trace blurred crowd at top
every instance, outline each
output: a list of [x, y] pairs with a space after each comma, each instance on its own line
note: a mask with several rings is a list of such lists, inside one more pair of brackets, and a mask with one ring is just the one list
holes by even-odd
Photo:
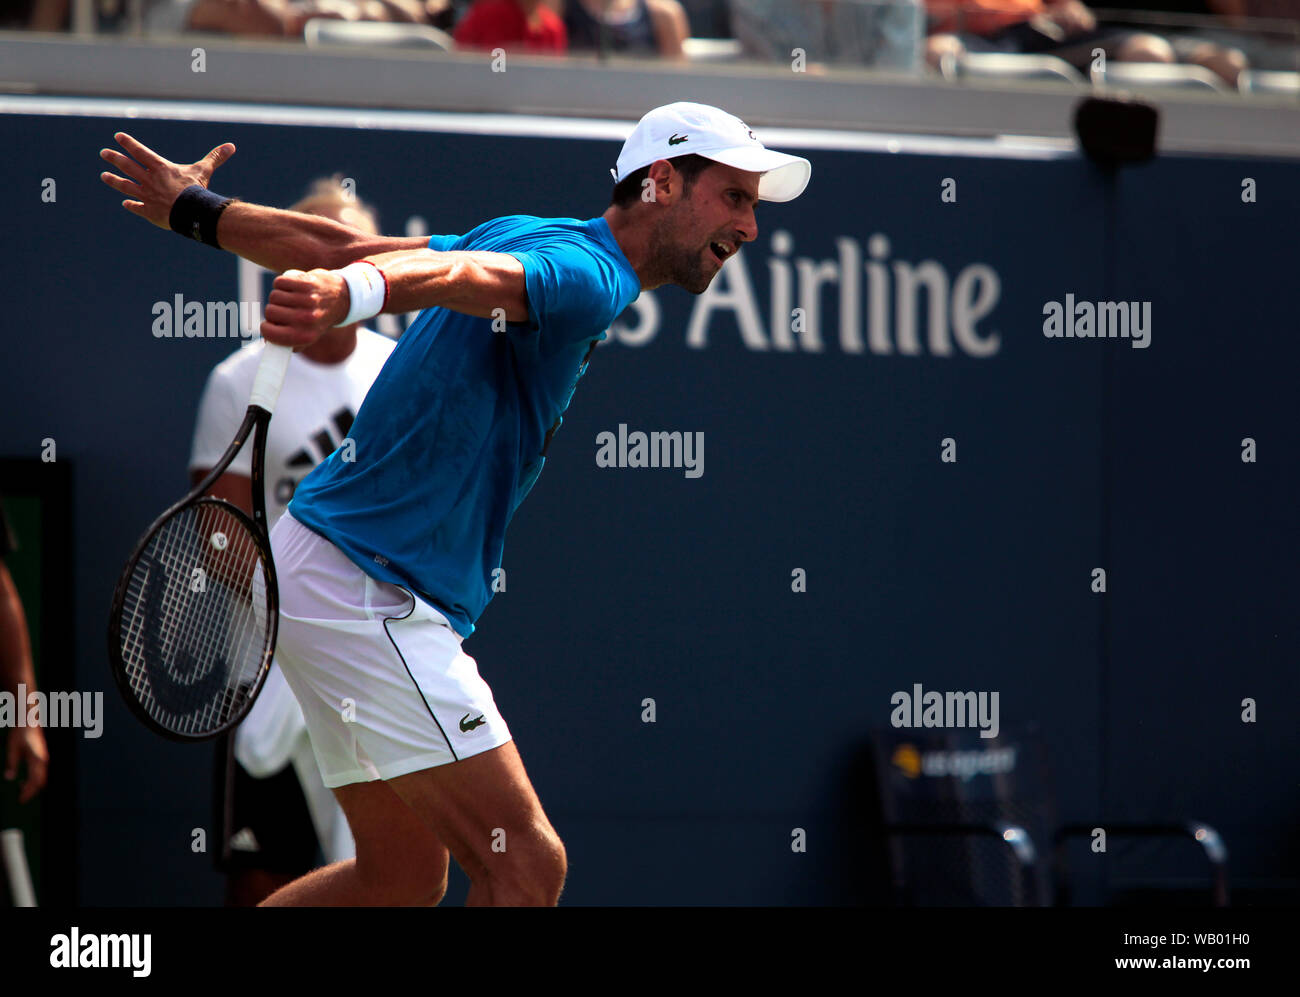
[[432, 47], [551, 55], [592, 53], [669, 59], [737, 59], [790, 64], [812, 72], [826, 66], [860, 66], [896, 72], [940, 71], [971, 55], [1052, 56], [1086, 75], [1099, 49], [1114, 62], [1197, 66], [1233, 87], [1244, 69], [1300, 72], [1300, 0], [1104, 0], [1107, 8], [1092, 8], [1080, 0], [9, 0], [0, 16], [0, 28], [64, 31], [89, 17], [94, 31], [156, 36], [201, 32], [282, 40], [366, 30], [338, 26], [380, 22], [390, 25], [389, 33], [430, 41]]

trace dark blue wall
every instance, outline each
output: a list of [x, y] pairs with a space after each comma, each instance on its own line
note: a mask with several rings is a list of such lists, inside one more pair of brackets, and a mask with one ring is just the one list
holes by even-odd
[[[1108, 181], [1083, 160], [815, 150], [812, 187], [798, 202], [760, 208], [761, 238], [743, 254], [769, 349], [747, 348], [733, 310], [713, 310], [701, 346], [686, 343], [692, 309], [709, 305], [673, 288], [657, 292], [658, 330], [643, 346], [617, 342], [599, 349], [506, 545], [507, 585], [466, 645], [494, 690], [547, 811], [570, 848], [569, 901], [577, 903], [801, 903], [864, 899], [859, 828], [845, 819], [866, 731], [888, 724], [894, 690], [998, 690], [1003, 729], [1038, 723], [1047, 737], [1065, 819], [1195, 816], [1220, 828], [1241, 878], [1300, 877], [1296, 780], [1297, 408], [1293, 268], [1299, 174], [1296, 163], [1166, 158]], [[233, 348], [230, 340], [157, 340], [150, 331], [155, 300], [238, 298], [234, 260], [131, 218], [98, 180], [98, 151], [120, 127], [175, 159], [195, 159], [226, 139], [241, 147], [212, 186], [245, 199], [286, 206], [318, 174], [350, 175], [392, 232], [418, 214], [437, 232], [460, 232], [497, 213], [596, 215], [605, 207], [616, 142], [342, 129], [4, 115], [7, 287], [0, 455], [35, 456], [47, 436], [75, 466], [77, 685], [107, 691], [105, 737], [79, 743], [81, 901], [88, 904], [217, 903], [220, 887], [207, 857], [190, 852], [190, 829], [209, 826], [209, 748], [170, 745], [133, 721], [111, 687], [103, 651], [105, 617], [120, 563], [143, 526], [182, 491], [195, 403], [208, 369]], [[888, 263], [938, 261], [949, 284], [976, 263], [997, 273], [997, 302], [975, 327], [992, 355], [934, 348], [918, 309], [919, 353], [899, 352], [900, 320], [888, 311], [889, 353], [841, 347], [836, 286], [821, 295], [820, 351], [772, 347], [769, 262], [777, 229], [793, 238], [792, 259], [837, 260], [837, 239], [888, 238]], [[1076, 298], [1151, 302], [1152, 344], [1044, 338], [1043, 303]], [[597, 468], [595, 438], [618, 427], [704, 433], [705, 472]], [[1195, 850], [1131, 862], [1112, 856], [1111, 876], [1197, 876]], [[1242, 698], [1258, 700], [1259, 723], [1241, 723]], [[791, 853], [793, 827], [808, 830], [808, 854]], [[1107, 568], [1108, 593], [1089, 590], [1094, 567]], [[942, 438], [957, 440], [957, 463], [940, 463]], [[642, 698], [656, 699], [658, 723], [640, 722]], [[1241, 203], [1244, 176], [1258, 181], [1258, 203]], [[1258, 441], [1258, 463], [1239, 459], [1245, 436]], [[957, 203], [940, 201], [942, 178], [956, 179]], [[807, 570], [807, 593], [791, 592], [792, 569]], [[57, 202], [41, 202], [44, 177], [57, 180]], [[734, 288], [738, 260], [714, 290]]]

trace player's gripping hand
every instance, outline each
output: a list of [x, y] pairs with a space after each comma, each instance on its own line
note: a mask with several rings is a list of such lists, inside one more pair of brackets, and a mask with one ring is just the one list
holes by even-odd
[[308, 347], [321, 335], [347, 318], [350, 305], [350, 294], [346, 282], [335, 270], [315, 269], [310, 271], [290, 270], [276, 277], [267, 304], [260, 332], [268, 342], [291, 347]]
[[107, 185], [128, 197], [123, 203], [124, 208], [163, 229], [170, 229], [169, 220], [172, 206], [179, 194], [186, 188], [195, 184], [207, 188], [214, 171], [237, 151], [233, 143], [225, 143], [215, 148], [199, 161], [185, 165], [170, 162], [124, 132], [117, 132], [114, 138], [134, 159], [112, 149], [101, 149], [100, 157], [120, 171], [125, 177], [108, 172], [100, 173], [100, 179]]

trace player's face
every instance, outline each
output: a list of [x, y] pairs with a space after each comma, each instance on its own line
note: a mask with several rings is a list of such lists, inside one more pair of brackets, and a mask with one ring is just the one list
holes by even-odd
[[758, 229], [753, 210], [758, 199], [759, 174], [715, 163], [697, 176], [687, 195], [674, 203], [664, 217], [656, 238], [655, 254], [664, 267], [668, 282], [676, 284], [695, 294], [703, 293], [726, 260], [736, 253], [742, 244], [756, 238]]

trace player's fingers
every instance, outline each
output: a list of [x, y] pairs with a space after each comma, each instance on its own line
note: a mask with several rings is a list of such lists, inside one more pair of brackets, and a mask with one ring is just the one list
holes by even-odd
[[130, 158], [114, 150], [106, 148], [100, 151], [100, 157], [122, 173], [138, 182], [143, 182], [149, 171]]
[[310, 287], [299, 289], [287, 289], [283, 287], [274, 287], [267, 299], [269, 305], [273, 304], [289, 308], [310, 309], [316, 302], [316, 297]]
[[144, 210], [144, 206], [143, 202], [132, 200], [126, 200], [122, 202], [122, 207], [132, 213], [142, 217], [148, 217]]
[[132, 181], [108, 172], [105, 172], [100, 174], [100, 179], [107, 185], [120, 193], [135, 196], [139, 195], [141, 191], [139, 185]]
[[295, 337], [295, 345], [313, 341], [327, 329], [330, 324], [319, 309], [278, 308], [268, 305], [263, 312], [264, 322], [276, 327], [277, 331], [288, 330], [290, 335]]
[[212, 149], [199, 163], [205, 167], [209, 177], [221, 165], [234, 155], [236, 148], [234, 144], [227, 142]]
[[305, 294], [310, 292], [314, 285], [312, 281], [286, 273], [275, 277], [272, 284], [272, 293], [278, 291], [283, 294]]
[[273, 282], [273, 287], [282, 287], [286, 289], [302, 289], [312, 287], [312, 282], [305, 272], [295, 269], [290, 269], [278, 275]]
[[311, 282], [296, 276], [292, 276], [293, 272], [289, 272], [278, 276], [273, 280], [272, 293], [279, 292], [283, 294], [306, 294], [310, 292], [313, 286]]
[[147, 168], [153, 169], [156, 165], [169, 162], [125, 132], [119, 132], [114, 135], [115, 140], [133, 157]]
[[295, 277], [286, 273], [275, 278], [272, 285], [272, 295], [278, 294], [290, 298], [308, 300], [319, 300], [323, 290], [320, 282], [306, 275]]
[[274, 344], [295, 347], [308, 345], [317, 339], [316, 334], [299, 326], [276, 323], [264, 318], [260, 327], [260, 332], [263, 338]]
[[312, 313], [310, 304], [295, 305], [282, 302], [276, 302], [269, 299], [263, 313], [266, 319], [275, 323], [291, 326], [300, 326], [309, 324], [312, 320]]

